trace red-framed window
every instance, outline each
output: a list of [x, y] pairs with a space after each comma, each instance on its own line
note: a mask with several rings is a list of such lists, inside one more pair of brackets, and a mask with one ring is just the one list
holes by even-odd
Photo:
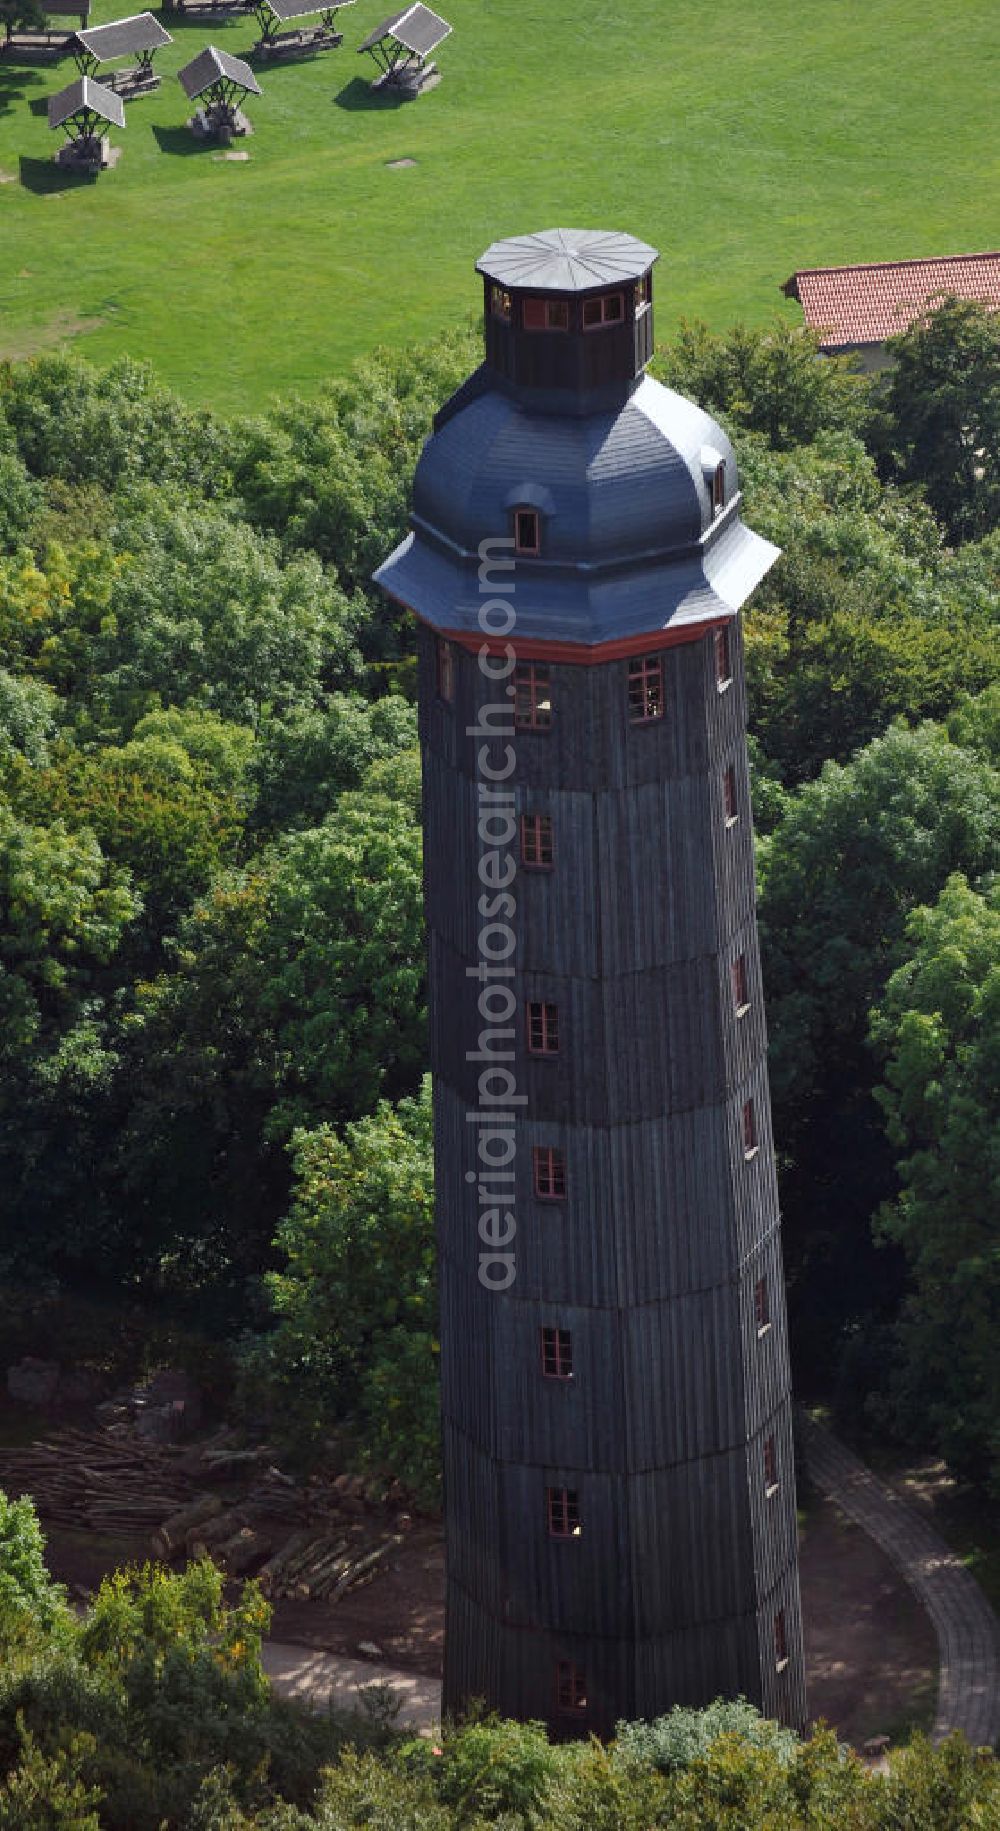
[[529, 814], [521, 816], [521, 862], [525, 867], [533, 869], [548, 869], [554, 866], [554, 833], [552, 816], [539, 814]]
[[774, 1621], [774, 1632], [776, 1663], [779, 1670], [788, 1663], [788, 1648], [785, 1612], [782, 1608], [776, 1613]]
[[551, 1055], [559, 1052], [559, 1030], [558, 1007], [555, 1003], [547, 1001], [528, 1001], [526, 1009], [527, 1052], [538, 1055]]
[[496, 284], [492, 284], [489, 293], [490, 314], [509, 322], [512, 314], [511, 297], [510, 292]]
[[647, 274], [638, 279], [635, 284], [634, 295], [634, 304], [635, 314], [637, 318], [641, 313], [651, 302], [651, 274]]
[[744, 1152], [747, 1157], [753, 1155], [758, 1148], [757, 1126], [754, 1101], [750, 1099], [744, 1103], [742, 1111], [742, 1133]]
[[552, 702], [550, 672], [548, 665], [534, 662], [524, 662], [515, 664], [514, 675], [514, 726], [519, 729], [541, 730], [550, 728], [552, 716]]
[[560, 1148], [545, 1146], [535, 1146], [532, 1153], [533, 1179], [534, 1192], [537, 1197], [549, 1200], [563, 1200], [566, 1195], [566, 1170], [564, 1153]]
[[587, 1703], [585, 1674], [583, 1668], [568, 1660], [560, 1660], [556, 1662], [555, 1681], [555, 1699], [558, 1712], [564, 1715], [581, 1715], [586, 1711]]
[[726, 497], [726, 465], [725, 460], [720, 460], [715, 467], [712, 480], [712, 499], [713, 513], [718, 514], [725, 505]]
[[730, 631], [728, 625], [715, 629], [714, 636], [715, 668], [717, 685], [720, 689], [728, 685], [732, 678]]
[[547, 1487], [546, 1492], [546, 1510], [549, 1536], [559, 1538], [576, 1538], [581, 1536], [581, 1518], [577, 1492], [563, 1488]]
[[763, 1447], [763, 1460], [765, 1488], [769, 1493], [778, 1486], [777, 1459], [775, 1440], [772, 1434], [765, 1441]]
[[622, 323], [624, 318], [624, 295], [620, 292], [613, 292], [584, 300], [582, 313], [583, 329], [587, 331]]
[[748, 976], [745, 956], [741, 954], [731, 965], [731, 977], [734, 1008], [737, 1016], [742, 1016], [749, 1007]]
[[446, 639], [439, 636], [436, 640], [436, 685], [438, 697], [450, 704], [454, 701], [455, 687], [455, 669], [453, 645]]
[[630, 658], [628, 670], [628, 700], [630, 721], [635, 724], [652, 722], [662, 717], [664, 708], [662, 661], [658, 655], [648, 655]]
[[770, 1326], [770, 1311], [768, 1286], [766, 1277], [762, 1277], [755, 1283], [754, 1302], [755, 1317], [758, 1331], [760, 1334]]
[[542, 331], [546, 330], [565, 331], [569, 330], [569, 306], [566, 300], [541, 297], [525, 297], [522, 301], [522, 319], [523, 329], [530, 331]]
[[537, 555], [540, 550], [540, 520], [538, 511], [530, 508], [517, 508], [514, 512], [514, 525], [515, 553], [523, 555]]
[[572, 1377], [573, 1371], [572, 1336], [569, 1330], [548, 1326], [541, 1328], [541, 1369], [543, 1377], [566, 1380]]
[[737, 792], [736, 771], [734, 765], [726, 766], [723, 776], [723, 800], [724, 814], [727, 825], [733, 825], [739, 818], [739, 812]]

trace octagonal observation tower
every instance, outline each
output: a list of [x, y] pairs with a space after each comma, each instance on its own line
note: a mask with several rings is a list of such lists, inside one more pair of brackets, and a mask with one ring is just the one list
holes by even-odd
[[375, 578], [417, 616], [441, 1309], [441, 1356], [448, 1573], [445, 1708], [479, 1698], [506, 1715], [544, 1718], [556, 1733], [611, 1732], [617, 1720], [741, 1693], [794, 1726], [805, 1721], [788, 1353], [754, 889], [740, 608], [778, 555], [745, 525], [731, 443], [709, 415], [644, 373], [653, 349], [653, 248], [626, 234], [557, 230], [496, 243], [484, 254], [485, 361], [440, 410], [415, 474], [411, 531]]

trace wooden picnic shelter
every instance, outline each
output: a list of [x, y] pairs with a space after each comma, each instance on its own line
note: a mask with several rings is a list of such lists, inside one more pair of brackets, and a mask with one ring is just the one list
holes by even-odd
[[108, 138], [104, 131], [106, 124], [121, 128], [125, 126], [124, 102], [114, 91], [85, 75], [79, 77], [60, 92], [48, 98], [47, 113], [49, 127], [54, 130], [62, 129], [68, 141], [57, 156], [58, 163], [71, 168], [95, 173], [113, 162]]
[[253, 72], [245, 61], [210, 44], [177, 73], [185, 93], [191, 101], [201, 103], [190, 123], [192, 130], [201, 137], [227, 140], [250, 133], [252, 129], [241, 105], [248, 94], [260, 95], [261, 91]]
[[359, 48], [359, 54], [368, 52], [380, 69], [371, 86], [372, 90], [392, 92], [411, 100], [441, 80], [437, 65], [427, 61], [432, 51], [450, 34], [452, 27], [439, 15], [421, 2], [409, 6], [385, 20], [371, 32]]
[[125, 98], [152, 91], [159, 86], [160, 78], [153, 70], [152, 60], [156, 51], [172, 41], [171, 36], [149, 11], [93, 28], [81, 30], [74, 35], [71, 46], [80, 74], [94, 78], [101, 65], [123, 57], [133, 58], [134, 62], [124, 69], [108, 72], [100, 80]]
[[[354, 4], [354, 0], [337, 0], [331, 5], [317, 5], [315, 0], [254, 0], [254, 11], [260, 27], [261, 37], [253, 48], [253, 54], [265, 58], [295, 55], [302, 52], [339, 48], [343, 41], [343, 33], [336, 28], [336, 15], [341, 5]], [[311, 19], [317, 20], [313, 25], [305, 23]]]

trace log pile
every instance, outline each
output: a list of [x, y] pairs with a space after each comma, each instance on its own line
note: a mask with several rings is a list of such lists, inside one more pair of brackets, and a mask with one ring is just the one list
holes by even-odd
[[44, 1523], [114, 1533], [146, 1533], [191, 1500], [199, 1484], [194, 1474], [179, 1465], [177, 1453], [162, 1447], [114, 1438], [105, 1433], [70, 1428], [25, 1448], [0, 1449], [0, 1488], [10, 1495], [30, 1494]]
[[374, 1543], [356, 1528], [338, 1536], [306, 1530], [293, 1535], [257, 1574], [264, 1593], [273, 1599], [320, 1600], [335, 1604], [348, 1590], [364, 1586], [378, 1575], [378, 1567], [385, 1556], [404, 1541], [399, 1534], [384, 1536]]
[[401, 1533], [388, 1533], [361, 1517], [376, 1497], [360, 1476], [312, 1477], [302, 1486], [273, 1464], [273, 1448], [234, 1449], [218, 1436], [197, 1448], [150, 1444], [115, 1426], [99, 1432], [69, 1427], [24, 1449], [0, 1449], [0, 1487], [10, 1495], [30, 1494], [44, 1524], [142, 1536], [154, 1557], [164, 1561], [208, 1555], [231, 1576], [258, 1575], [264, 1593], [273, 1599], [320, 1600], [333, 1604], [349, 1591], [375, 1580], [388, 1553], [404, 1542]]

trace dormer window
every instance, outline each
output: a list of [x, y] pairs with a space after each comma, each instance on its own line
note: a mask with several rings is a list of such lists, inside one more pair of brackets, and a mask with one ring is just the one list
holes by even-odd
[[634, 310], [637, 317], [651, 304], [651, 277], [648, 273], [636, 281], [634, 292]]
[[528, 508], [518, 508], [514, 514], [515, 553], [523, 555], [538, 555], [540, 548], [540, 520], [538, 511]]
[[714, 515], [718, 515], [724, 507], [726, 502], [726, 465], [725, 460], [720, 460], [715, 466], [712, 477], [712, 506]]
[[524, 330], [533, 331], [553, 330], [558, 331], [567, 331], [569, 327], [569, 309], [567, 300], [551, 299], [540, 297], [525, 297], [522, 302], [522, 322]]
[[583, 330], [591, 330], [622, 322], [624, 317], [624, 297], [621, 291], [583, 300]]
[[505, 321], [510, 322], [512, 311], [511, 295], [508, 291], [494, 283], [490, 288], [489, 297], [490, 311], [492, 316], [497, 317]]

